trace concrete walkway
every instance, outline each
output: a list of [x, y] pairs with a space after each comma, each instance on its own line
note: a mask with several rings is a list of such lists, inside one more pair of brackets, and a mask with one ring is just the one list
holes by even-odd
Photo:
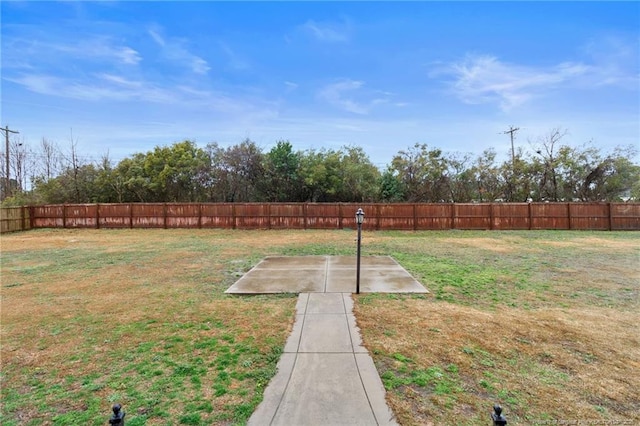
[[324, 425], [397, 425], [385, 400], [385, 390], [371, 357], [363, 346], [353, 311], [353, 303], [350, 293], [301, 293], [298, 298], [296, 321], [278, 365], [278, 372], [265, 390], [264, 399], [250, 418], [248, 425]]

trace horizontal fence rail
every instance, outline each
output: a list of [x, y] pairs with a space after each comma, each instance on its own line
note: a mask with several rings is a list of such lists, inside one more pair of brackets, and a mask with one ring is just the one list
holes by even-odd
[[484, 230], [640, 230], [640, 203], [490, 203], [444, 204], [402, 203], [392, 204], [354, 203], [127, 203], [123, 204], [75, 204], [34, 206], [2, 209], [2, 232], [34, 228], [211, 228], [238, 229], [355, 229], [355, 212], [361, 207], [366, 214], [363, 230], [443, 230], [447, 229]]

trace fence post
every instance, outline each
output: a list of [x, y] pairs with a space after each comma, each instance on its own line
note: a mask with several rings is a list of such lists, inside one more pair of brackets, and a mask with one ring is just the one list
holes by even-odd
[[232, 202], [232, 229], [236, 229], [237, 225], [236, 210], [236, 206], [235, 202]]
[[95, 220], [96, 218], [96, 223], [95, 228], [98, 229], [100, 228], [100, 204], [98, 203], [96, 203], [96, 215]]
[[532, 204], [530, 201], [528, 204], [528, 212], [529, 224], [528, 229], [531, 230], [533, 226], [532, 208]]
[[413, 230], [416, 231], [417, 229], [417, 205], [415, 202], [413, 205]]
[[308, 203], [305, 202], [303, 205], [303, 229], [307, 230], [307, 224], [308, 206], [307, 208]]
[[167, 203], [163, 203], [163, 229], [167, 229]]
[[455, 209], [456, 205], [455, 203], [451, 203], [451, 229], [456, 229], [455, 222], [456, 215], [455, 214]]
[[613, 230], [612, 217], [612, 204], [610, 201], [608, 204], [608, 230], [611, 231]]
[[489, 228], [490, 230], [494, 230], [494, 218], [493, 203], [489, 203], [489, 217], [490, 221]]
[[571, 202], [567, 203], [568, 224], [569, 231], [570, 229], [571, 231], [573, 227], [572, 220], [573, 222], [571, 211]]

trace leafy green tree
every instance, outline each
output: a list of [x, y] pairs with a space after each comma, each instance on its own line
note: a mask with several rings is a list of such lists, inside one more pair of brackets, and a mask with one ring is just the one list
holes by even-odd
[[444, 201], [457, 202], [469, 202], [474, 199], [475, 191], [474, 170], [469, 166], [470, 158], [470, 154], [450, 154], [446, 157], [445, 162], [446, 167], [445, 184], [448, 190], [448, 198]]
[[307, 150], [301, 158], [300, 171], [304, 186], [303, 188], [305, 201], [318, 202], [330, 202], [339, 201], [338, 195], [341, 191], [341, 181], [340, 166], [341, 154], [339, 151], [323, 149], [317, 151], [313, 149]]
[[273, 202], [296, 201], [300, 201], [303, 196], [303, 183], [300, 174], [301, 152], [293, 152], [293, 147], [289, 141], [278, 141], [274, 147], [264, 156], [264, 178], [260, 181], [260, 188], [265, 200]]
[[369, 202], [374, 201], [378, 192], [378, 184], [380, 177], [380, 172], [374, 165], [361, 147], [348, 146], [343, 148], [342, 155], [340, 159], [341, 190], [339, 197], [339, 201], [350, 202]]
[[156, 147], [153, 151], [146, 154], [143, 165], [143, 175], [148, 178], [148, 186], [154, 201], [167, 202], [179, 202], [200, 201], [203, 197], [203, 191], [197, 185], [199, 170], [206, 164], [207, 158], [205, 152], [197, 147], [194, 142], [186, 140], [182, 142], [176, 143], [169, 147]]
[[112, 165], [108, 155], [105, 155], [102, 159], [100, 164], [97, 170], [97, 174], [95, 183], [96, 193], [95, 197], [97, 202], [106, 203], [122, 203], [123, 201], [124, 186], [122, 178], [118, 174]]
[[263, 162], [263, 154], [259, 147], [252, 141], [246, 139], [242, 143], [226, 148], [219, 147], [217, 143], [209, 144], [207, 148], [209, 161], [208, 169], [210, 185], [208, 193], [211, 201], [238, 202], [258, 201], [261, 195], [259, 188], [259, 181], [264, 177]]
[[617, 148], [609, 155], [597, 164], [582, 181], [580, 188], [580, 198], [584, 201], [618, 201], [631, 198], [634, 187], [640, 180], [640, 166], [633, 164], [630, 159], [637, 154], [637, 150], [633, 147], [626, 148]]
[[403, 186], [400, 180], [399, 180], [397, 171], [393, 170], [388, 167], [380, 176], [378, 188], [378, 200], [384, 202], [401, 202], [405, 200], [405, 195], [403, 190]]
[[473, 175], [473, 179], [476, 186], [473, 199], [480, 202], [492, 202], [504, 195], [504, 186], [501, 179], [500, 168], [496, 163], [496, 152], [492, 148], [484, 151], [475, 161], [470, 171]]
[[543, 201], [542, 196], [537, 182], [544, 172], [544, 170], [541, 163], [528, 161], [523, 152], [522, 148], [518, 148], [514, 156], [514, 160], [506, 161], [500, 166], [500, 179], [502, 183], [502, 200], [506, 202], [516, 202]]
[[91, 203], [99, 201], [96, 196], [97, 193], [95, 183], [98, 176], [98, 170], [94, 165], [88, 164], [80, 166], [76, 169], [67, 167], [59, 176], [52, 179], [47, 180], [40, 178], [36, 178], [34, 182], [34, 192], [38, 199], [42, 199], [45, 203], [50, 204], [77, 203]]
[[402, 185], [402, 190], [409, 202], [441, 202], [449, 199], [446, 174], [447, 164], [442, 152], [440, 149], [429, 149], [426, 144], [420, 144], [416, 143], [413, 147], [399, 152], [392, 160], [390, 168], [396, 173]]
[[140, 153], [136, 153], [131, 158], [126, 158], [119, 162], [115, 169], [115, 174], [122, 183], [122, 190], [118, 197], [123, 202], [149, 202], [153, 200], [153, 195], [150, 186], [150, 178], [145, 173], [144, 166], [146, 154]]

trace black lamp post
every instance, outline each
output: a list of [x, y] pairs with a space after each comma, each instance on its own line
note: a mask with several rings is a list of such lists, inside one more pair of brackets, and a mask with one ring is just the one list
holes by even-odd
[[356, 293], [359, 294], [360, 292], [360, 268], [361, 246], [361, 234], [362, 224], [364, 220], [364, 214], [363, 209], [359, 208], [355, 216], [358, 230], [357, 237], [357, 265], [356, 288]]

